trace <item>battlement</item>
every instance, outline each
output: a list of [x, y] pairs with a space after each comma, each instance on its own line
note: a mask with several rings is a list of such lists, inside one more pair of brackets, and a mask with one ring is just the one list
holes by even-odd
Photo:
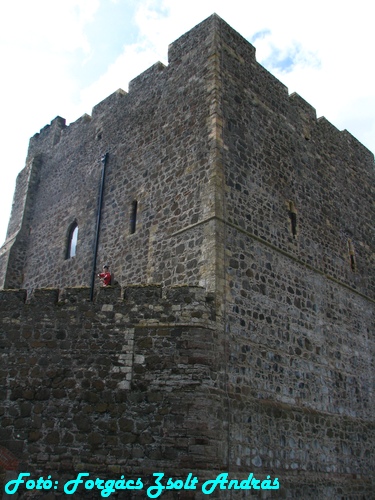
[[35, 134], [33, 137], [34, 138], [42, 137], [54, 132], [59, 129], [61, 130], [65, 128], [66, 126], [66, 121], [63, 117], [57, 116], [52, 120], [50, 124], [45, 125], [40, 131], [40, 132]]
[[29, 293], [25, 290], [0, 290], [0, 309], [5, 318], [13, 308], [20, 313], [36, 310], [38, 316], [43, 317], [44, 311], [54, 309], [61, 312], [65, 310], [69, 311], [71, 306], [76, 306], [79, 310], [106, 311], [114, 311], [121, 312], [127, 319], [127, 323], [141, 324], [145, 326], [150, 321], [153, 326], [157, 323], [170, 324], [193, 324], [198, 327], [201, 323], [207, 326], [215, 319], [215, 299], [213, 293], [207, 293], [204, 288], [187, 286], [163, 287], [159, 285], [151, 285], [134, 285], [122, 289], [116, 286], [98, 289], [93, 302], [90, 302], [90, 287], [73, 287], [60, 290], [56, 289], [36, 289]]
[[52, 147], [59, 143], [62, 131], [67, 127], [65, 118], [57, 116], [48, 124], [43, 127], [40, 131], [30, 138], [29, 144], [29, 148], [27, 158], [30, 159], [37, 154], [34, 149], [39, 147], [39, 151], [41, 145]]
[[125, 97], [126, 97], [127, 93], [128, 92], [126, 92], [120, 88], [112, 94], [93, 107], [92, 112], [92, 117], [94, 118], [99, 115], [107, 112], [107, 110], [117, 106], [119, 102], [119, 100]]
[[[193, 418], [194, 412], [205, 420], [212, 409], [218, 407], [218, 398], [202, 413], [201, 402], [220, 390], [214, 387], [222, 355], [218, 334], [214, 326], [214, 311], [213, 296], [200, 287], [176, 287], [166, 288], [156, 285], [100, 288], [94, 302], [89, 301], [89, 288], [83, 287], [36, 290], [29, 295], [23, 290], [4, 290], [0, 292], [1, 387], [7, 389], [6, 408], [0, 432], [2, 444], [32, 471], [39, 468], [71, 474], [85, 467], [92, 472], [100, 468], [104, 474], [110, 474], [114, 467], [123, 467], [129, 475], [145, 472], [137, 454], [146, 454], [151, 460], [148, 466], [156, 468], [162, 459], [170, 471], [178, 474], [193, 464], [199, 469], [210, 459], [212, 468], [222, 467], [219, 451], [222, 425], [219, 415], [211, 420], [212, 428], [207, 428], [200, 418]], [[189, 440], [176, 453], [174, 436], [177, 431], [181, 436], [189, 428]], [[203, 456], [192, 448], [202, 440], [210, 441], [209, 455]], [[51, 411], [55, 423], [50, 426]], [[188, 406], [190, 418], [184, 414]], [[103, 452], [107, 457], [103, 463]]]
[[[39, 142], [45, 144], [46, 138], [53, 147], [59, 142], [61, 133], [64, 129], [69, 132], [71, 128], [77, 129], [76, 134], [81, 133], [79, 126], [94, 118], [99, 118], [102, 114], [114, 113], [116, 106], [120, 105], [122, 97], [140, 92], [149, 93], [149, 89], [155, 86], [160, 77], [169, 78], [171, 68], [178, 67], [181, 63], [185, 65], [185, 72], [189, 68], [191, 59], [203, 54], [207, 60], [223, 51], [228, 57], [233, 68], [236, 64], [248, 66], [249, 81], [256, 90], [260, 99], [267, 105], [272, 107], [277, 105], [277, 111], [293, 120], [293, 110], [298, 112], [303, 121], [315, 122], [320, 125], [327, 121], [324, 117], [317, 119], [315, 108], [295, 92], [289, 96], [287, 87], [256, 61], [256, 49], [244, 38], [215, 13], [169, 45], [168, 50], [168, 67], [159, 61], [129, 82], [129, 93], [119, 89], [93, 107], [91, 116], [86, 114], [67, 126], [64, 119], [58, 116], [31, 138], [29, 156], [33, 154], [34, 149]], [[374, 156], [371, 152], [357, 141], [359, 146], [363, 147], [363, 154]], [[310, 132], [305, 128], [305, 135], [310, 136]], [[275, 102], [274, 95], [278, 95], [278, 103]], [[332, 124], [331, 131], [335, 128]]]
[[150, 85], [153, 85], [155, 80], [159, 78], [163, 74], [166, 67], [163, 63], [157, 62], [139, 75], [129, 82], [129, 92], [131, 93], [139, 91], [142, 91], [142, 87]]

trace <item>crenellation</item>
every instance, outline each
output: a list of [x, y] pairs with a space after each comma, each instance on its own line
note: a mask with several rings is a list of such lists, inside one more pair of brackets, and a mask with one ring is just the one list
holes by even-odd
[[72, 129], [76, 127], [80, 127], [82, 123], [83, 124], [88, 123], [90, 122], [92, 118], [89, 114], [85, 113], [75, 121], [69, 124], [70, 125], [63, 130], [65, 131], [70, 128]]
[[229, 51], [231, 57], [238, 60], [245, 65], [252, 66], [256, 61], [256, 48], [250, 43], [241, 35], [230, 27], [229, 25], [219, 18], [218, 19], [220, 32], [222, 40], [224, 50]]
[[54, 305], [58, 303], [59, 299], [59, 289], [45, 288], [47, 289], [34, 289], [31, 293], [27, 295], [27, 299], [26, 303], [29, 304], [34, 305], [38, 307], [39, 304], [45, 304]]
[[144, 286], [132, 285], [126, 285], [124, 292], [124, 300], [131, 302], [149, 302], [150, 300], [154, 301], [156, 299], [160, 299], [162, 296], [162, 286], [159, 284], [149, 284]]
[[306, 141], [308, 141], [313, 138], [314, 133], [314, 129], [317, 124], [317, 117], [315, 108], [308, 103], [300, 96], [294, 92], [289, 97], [291, 106], [290, 119], [292, 123], [294, 123], [297, 128]]
[[80, 286], [82, 287], [67, 287], [59, 291], [59, 304], [63, 305], [64, 304], [68, 304], [80, 302], [86, 302], [90, 300], [90, 287]]
[[98, 290], [95, 297], [95, 301], [98, 303], [103, 304], [111, 304], [116, 302], [117, 301], [123, 300], [123, 295], [120, 286], [111, 286], [109, 287], [103, 287]]
[[59, 142], [61, 133], [66, 126], [66, 120], [58, 115], [47, 125], [42, 128], [39, 133], [35, 134], [30, 140], [29, 147], [28, 157], [35, 155], [35, 151], [39, 148], [45, 148], [49, 146], [54, 146]]
[[81, 136], [85, 136], [87, 133], [87, 128], [91, 128], [89, 127], [92, 126], [92, 116], [85, 113], [83, 115], [73, 122], [72, 122], [62, 130], [61, 135], [61, 141], [69, 141], [71, 137]]
[[363, 165], [369, 165], [371, 169], [371, 164], [375, 164], [374, 155], [369, 149], [359, 142], [357, 138], [353, 136], [350, 132], [345, 129], [341, 133], [343, 137], [347, 142], [352, 155], [355, 162], [359, 161], [363, 162]]
[[331, 141], [336, 142], [340, 137], [340, 130], [336, 127], [329, 121], [323, 116], [322, 116], [317, 119], [317, 121], [318, 125], [323, 137], [325, 137], [327, 142]]
[[120, 88], [109, 96], [104, 99], [99, 103], [93, 107], [92, 112], [92, 118], [96, 119], [102, 114], [110, 112], [113, 108], [117, 106], [120, 100], [128, 94]]
[[35, 134], [34, 138], [35, 137], [37, 137], [41, 139], [49, 135], [57, 129], [64, 129], [66, 125], [66, 120], [60, 116], [56, 116], [52, 121], [41, 129], [39, 133]]
[[292, 104], [294, 108], [301, 112], [301, 117], [306, 120], [313, 122], [317, 120], [316, 109], [301, 97], [298, 93], [294, 92], [289, 97]]
[[144, 86], [151, 87], [155, 84], [155, 80], [161, 77], [164, 77], [164, 73], [166, 69], [165, 65], [159, 61], [146, 70], [136, 77], [129, 82], [129, 93], [140, 92], [146, 88]]
[[209, 56], [215, 53], [214, 38], [215, 30], [221, 19], [215, 14], [208, 19], [200, 23], [187, 33], [180, 37], [168, 46], [168, 60], [169, 66], [175, 67], [186, 61], [190, 61], [195, 56], [199, 57], [200, 53], [204, 52]]
[[27, 290], [22, 289], [20, 290], [16, 290], [12, 289], [12, 290], [11, 290], [4, 289], [0, 290], [0, 301], [2, 301], [2, 303], [8, 303], [15, 304], [19, 305], [21, 303], [25, 303], [26, 302], [27, 294]]

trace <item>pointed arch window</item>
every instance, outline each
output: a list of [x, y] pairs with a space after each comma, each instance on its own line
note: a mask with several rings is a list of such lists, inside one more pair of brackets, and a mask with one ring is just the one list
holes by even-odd
[[78, 235], [78, 225], [75, 221], [71, 226], [69, 232], [68, 238], [68, 242], [66, 254], [66, 259], [69, 259], [75, 256], [76, 254]]

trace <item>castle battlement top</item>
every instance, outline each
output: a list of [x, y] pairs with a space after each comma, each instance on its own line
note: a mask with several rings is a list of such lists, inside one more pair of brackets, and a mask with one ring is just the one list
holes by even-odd
[[177, 286], [165, 288], [160, 285], [134, 285], [122, 289], [118, 286], [100, 288], [95, 295], [93, 303], [90, 299], [90, 287], [76, 287], [61, 289], [36, 289], [29, 293], [25, 290], [0, 290], [0, 309], [3, 317], [12, 316], [14, 309], [21, 314], [35, 314], [39, 317], [43, 317], [51, 308], [69, 313], [73, 305], [81, 314], [88, 310], [121, 314], [121, 323], [146, 325], [177, 324], [209, 325], [211, 321], [215, 319], [214, 296], [201, 287]]
[[[322, 116], [317, 119], [315, 108], [295, 92], [289, 95], [287, 87], [278, 80], [256, 61], [256, 49], [244, 38], [217, 15], [214, 14], [168, 46], [168, 67], [159, 61], [129, 82], [129, 92], [119, 89], [99, 103], [93, 107], [91, 116], [86, 114], [67, 126], [63, 118], [57, 117], [32, 137], [30, 145], [32, 147], [36, 141], [51, 137], [54, 144], [59, 141], [59, 130], [67, 133], [70, 128], [74, 129], [89, 122], [91, 118], [99, 119], [101, 115], [112, 112], [114, 107], [120, 105], [119, 99], [127, 96], [131, 97], [137, 93], [150, 94], [150, 88], [157, 87], [157, 82], [161, 79], [168, 78], [175, 68], [182, 64], [188, 68], [189, 58], [195, 57], [197, 52], [204, 53], [208, 59], [210, 54], [218, 56], [221, 50], [226, 51], [230, 57], [234, 65], [247, 66], [251, 68], [250, 72], [261, 73], [262, 87], [269, 88], [263, 92], [264, 97], [272, 92], [272, 86], [278, 88], [277, 94], [283, 95], [285, 101], [282, 107], [278, 109], [287, 119], [291, 119], [291, 114], [288, 110], [291, 106], [298, 111], [301, 119], [310, 122], [310, 126], [320, 127], [324, 124], [330, 124], [337, 141], [347, 144], [349, 136], [354, 148], [361, 148], [364, 155], [370, 155], [373, 159], [373, 154], [353, 136], [345, 130], [341, 132]], [[270, 105], [269, 99], [262, 99], [258, 99], [257, 105]], [[75, 133], [82, 133], [79, 129]], [[259, 87], [258, 92], [262, 93]]]

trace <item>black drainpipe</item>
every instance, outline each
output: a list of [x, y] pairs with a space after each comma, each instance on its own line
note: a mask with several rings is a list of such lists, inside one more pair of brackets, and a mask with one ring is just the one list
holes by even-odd
[[99, 196], [97, 217], [96, 228], [94, 255], [93, 263], [91, 284], [90, 297], [90, 301], [93, 301], [94, 293], [96, 272], [97, 258], [99, 240], [101, 217], [102, 206], [103, 200], [104, 188], [106, 167], [109, 154], [108, 152], [102, 156], [101, 161], [103, 165], [102, 169], [102, 173]]

